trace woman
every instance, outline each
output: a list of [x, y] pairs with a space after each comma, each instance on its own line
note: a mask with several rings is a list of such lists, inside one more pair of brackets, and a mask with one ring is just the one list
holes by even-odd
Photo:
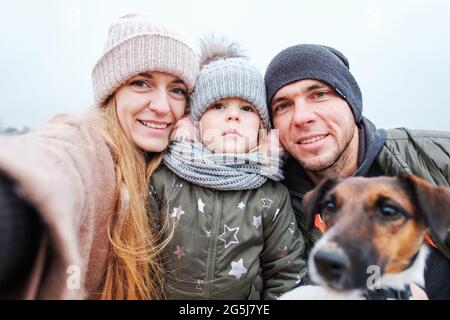
[[[20, 287], [18, 281], [4, 294], [9, 298], [65, 299], [92, 298], [115, 299], [147, 299], [162, 298], [162, 273], [158, 256], [168, 240], [162, 236], [165, 232], [148, 209], [148, 185], [150, 176], [160, 162], [160, 153], [167, 147], [170, 132], [185, 112], [188, 92], [192, 91], [199, 67], [198, 58], [191, 47], [178, 35], [162, 26], [152, 23], [145, 15], [131, 14], [118, 19], [110, 28], [104, 53], [95, 66], [92, 73], [97, 108], [78, 116], [59, 115], [50, 122], [29, 134], [0, 140], [0, 171], [3, 175], [3, 196], [17, 189], [37, 212], [43, 225], [36, 256], [33, 260], [29, 278], [23, 278]], [[12, 232], [17, 239], [22, 235], [17, 229], [0, 227], [6, 232]], [[28, 224], [33, 219], [25, 219], [24, 226]]]

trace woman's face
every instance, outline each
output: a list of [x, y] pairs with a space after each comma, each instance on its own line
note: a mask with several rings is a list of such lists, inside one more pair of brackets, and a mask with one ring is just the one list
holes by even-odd
[[160, 72], [146, 72], [133, 77], [117, 90], [115, 94], [117, 106], [117, 112], [120, 124], [128, 138], [132, 140], [140, 150], [151, 152], [161, 152], [166, 148], [169, 142], [169, 136], [176, 123], [184, 114], [187, 102], [187, 88], [183, 81], [172, 75]]
[[258, 143], [258, 135], [260, 124], [260, 119], [257, 111], [255, 107], [249, 103], [241, 99], [235, 98], [228, 98], [216, 102], [209, 106], [200, 119], [200, 129], [202, 142], [211, 150], [217, 153], [245, 153], [256, 147]]

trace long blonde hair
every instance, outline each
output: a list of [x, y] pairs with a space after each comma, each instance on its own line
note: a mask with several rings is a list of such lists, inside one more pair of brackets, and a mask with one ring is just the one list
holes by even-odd
[[111, 246], [107, 262], [107, 268], [100, 291], [100, 299], [159, 299], [164, 298], [164, 271], [162, 267], [161, 254], [173, 234], [173, 228], [170, 224], [168, 219], [162, 219], [159, 213], [150, 211], [149, 187], [150, 177], [161, 162], [162, 154], [155, 155], [151, 160], [146, 161], [144, 152], [138, 149], [136, 145], [127, 138], [120, 124], [117, 113], [116, 98], [112, 96], [101, 111], [104, 135], [112, 151], [115, 166], [116, 180], [115, 214], [111, 219], [108, 226], [108, 233]]

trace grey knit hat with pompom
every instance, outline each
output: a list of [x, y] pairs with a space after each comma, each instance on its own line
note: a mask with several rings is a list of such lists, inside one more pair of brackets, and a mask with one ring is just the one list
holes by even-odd
[[193, 121], [198, 121], [207, 108], [213, 103], [225, 98], [240, 98], [252, 104], [257, 110], [264, 126], [266, 129], [270, 128], [270, 124], [265, 95], [265, 86], [263, 76], [249, 61], [242, 53], [238, 45], [223, 38], [219, 38], [212, 36], [208, 36], [203, 39], [201, 43], [201, 56], [200, 61], [201, 69], [199, 73], [194, 91], [191, 96], [190, 108], [191, 116]]

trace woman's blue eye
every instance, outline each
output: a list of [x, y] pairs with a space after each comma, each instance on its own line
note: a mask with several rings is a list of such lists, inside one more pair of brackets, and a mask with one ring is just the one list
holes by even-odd
[[141, 80], [137, 80], [133, 81], [129, 84], [133, 86], [141, 87], [141, 88], [147, 85], [147, 83], [145, 81]]

